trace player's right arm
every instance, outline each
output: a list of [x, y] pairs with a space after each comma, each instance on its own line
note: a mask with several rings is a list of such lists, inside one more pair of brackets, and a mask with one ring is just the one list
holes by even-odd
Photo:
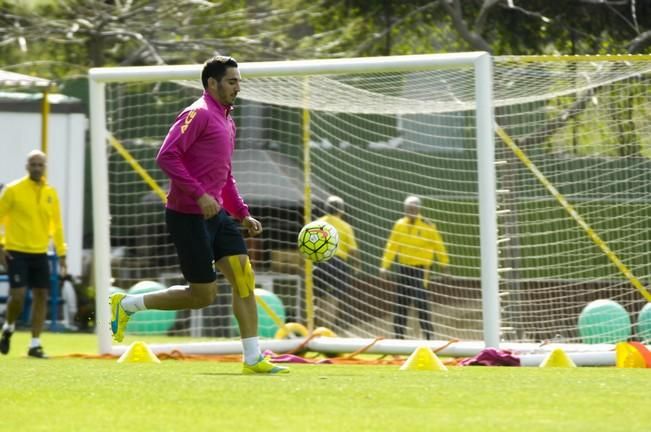
[[[352, 265], [352, 267], [355, 273], [359, 273], [361, 270], [361, 262], [359, 256], [358, 244], [355, 235], [354, 231], [351, 225], [345, 222], [345, 238], [347, 243], [349, 256], [348, 260]], [[341, 235], [340, 238], [341, 241]]]
[[7, 266], [6, 258], [7, 260], [7, 254], [4, 248], [5, 242], [5, 235], [6, 223], [11, 206], [12, 208], [13, 198], [13, 190], [6, 186], [0, 193], [0, 263], [6, 270]]
[[197, 203], [199, 206], [205, 219], [208, 219], [214, 216], [219, 212], [220, 208], [219, 204], [209, 193], [205, 193], [197, 199]]
[[178, 188], [197, 202], [205, 215], [214, 215], [219, 209], [219, 205], [214, 198], [208, 195], [199, 181], [194, 177], [190, 171], [193, 167], [186, 167], [183, 161], [183, 155], [190, 150], [195, 142], [200, 136], [207, 122], [207, 116], [203, 109], [193, 109], [182, 112], [177, 118], [171, 127], [156, 157], [156, 161], [159, 166]]
[[449, 263], [449, 258], [446, 247], [441, 235], [436, 227], [436, 225], [428, 221], [430, 228], [428, 235], [432, 249], [439, 265], [441, 271], [446, 271]]
[[397, 221], [394, 225], [386, 243], [380, 268], [380, 275], [384, 276], [391, 265], [397, 254], [399, 246], [398, 238], [400, 234], [400, 221]]
[[[242, 198], [237, 187], [237, 185], [231, 171], [229, 170], [226, 180], [221, 192], [222, 204], [225, 209], [230, 215], [243, 222], [244, 222], [245, 218], [250, 217], [249, 209]], [[254, 233], [259, 230], [254, 229]], [[250, 226], [244, 226], [248, 229]]]

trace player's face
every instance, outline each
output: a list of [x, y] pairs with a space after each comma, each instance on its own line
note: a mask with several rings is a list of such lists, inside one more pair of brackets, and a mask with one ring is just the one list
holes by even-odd
[[240, 86], [241, 76], [238, 68], [231, 67], [226, 69], [226, 72], [223, 78], [219, 81], [215, 81], [216, 85], [211, 94], [217, 101], [223, 105], [233, 105], [236, 97], [240, 90]]
[[34, 155], [28, 159], [27, 163], [26, 168], [29, 174], [30, 179], [34, 181], [40, 181], [43, 176], [45, 172], [46, 166], [46, 160], [44, 156], [38, 155]]
[[420, 207], [418, 205], [410, 204], [406, 204], [404, 207], [404, 211], [406, 216], [410, 218], [414, 218], [418, 215], [420, 211]]

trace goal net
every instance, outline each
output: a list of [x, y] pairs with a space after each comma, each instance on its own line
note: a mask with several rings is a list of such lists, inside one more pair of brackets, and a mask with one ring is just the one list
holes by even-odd
[[[577, 324], [582, 308], [595, 299], [617, 300], [630, 314], [632, 322], [645, 302], [642, 276], [648, 275], [649, 203], [649, 171], [648, 96], [644, 90], [651, 63], [642, 60], [494, 58], [492, 66], [484, 53], [339, 60], [241, 64], [242, 88], [233, 115], [239, 129], [233, 167], [239, 191], [265, 229], [261, 237], [246, 239], [260, 296], [272, 313], [260, 308], [260, 336], [273, 339], [283, 322], [299, 322], [309, 329], [324, 327], [340, 337], [392, 339], [400, 332], [408, 339], [477, 340], [495, 346], [499, 341], [530, 342], [561, 338], [564, 342], [581, 342]], [[186, 66], [94, 69], [91, 73], [96, 278], [100, 350], [110, 351], [105, 297], [112, 289], [139, 293], [184, 282], [163, 221], [163, 201], [168, 182], [153, 160], [174, 116], [201, 94], [200, 65]], [[324, 215], [326, 199], [335, 194], [345, 202], [345, 220], [354, 228], [359, 254], [350, 259], [350, 274], [338, 291], [332, 289], [297, 252], [296, 236], [303, 224]], [[440, 232], [449, 264], [443, 267], [436, 258], [426, 273], [414, 276], [425, 289], [405, 289], [399, 255], [383, 279], [378, 272], [393, 224], [402, 217], [405, 197], [415, 195], [422, 200], [422, 215]], [[163, 334], [235, 341], [238, 335], [230, 304], [230, 287], [222, 279], [215, 304], [200, 311], [140, 312], [126, 334]]]
[[586, 341], [592, 330], [577, 324], [587, 316], [586, 304], [607, 298], [620, 304], [626, 312], [604, 311], [598, 331], [605, 341], [616, 342], [630, 336], [648, 339], [638, 324], [638, 314], [651, 298], [647, 289], [649, 269], [649, 200], [651, 140], [648, 134], [651, 103], [647, 89], [651, 73], [651, 58], [643, 56], [587, 56], [583, 57], [505, 57], [496, 59], [494, 81], [496, 123], [500, 125], [496, 146], [496, 173], [498, 188], [498, 225], [504, 241], [500, 246], [502, 325], [504, 337], [520, 340]]

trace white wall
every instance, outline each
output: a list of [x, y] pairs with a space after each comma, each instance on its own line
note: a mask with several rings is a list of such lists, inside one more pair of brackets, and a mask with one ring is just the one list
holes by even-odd
[[[66, 241], [68, 245], [67, 261], [69, 273], [80, 277], [82, 269], [82, 252], [84, 192], [84, 160], [86, 117], [80, 113], [50, 113], [48, 128], [48, 180], [57, 190], [60, 200]], [[26, 155], [32, 150], [41, 148], [41, 113], [14, 112], [0, 112], [0, 182], [5, 184], [26, 175]]]

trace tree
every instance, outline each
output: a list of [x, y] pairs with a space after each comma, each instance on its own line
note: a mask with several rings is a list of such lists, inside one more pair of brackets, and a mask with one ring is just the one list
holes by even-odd
[[498, 54], [529, 54], [556, 53], [560, 54], [639, 53], [651, 43], [651, 34], [645, 35], [644, 29], [651, 29], [651, 3], [639, 0], [568, 0], [561, 2], [552, 2], [544, 0], [480, 0], [465, 2], [458, 0], [441, 0], [441, 4], [451, 17], [459, 34], [468, 44], [469, 48], [485, 50]]
[[[283, 22], [287, 20], [287, 10], [275, 8], [272, 0], [257, 2], [255, 6], [248, 6], [246, 0], [232, 0], [217, 2], [198, 0], [70, 0], [29, 8], [16, 6], [9, 2], [0, 2], [0, 52], [5, 59], [18, 60], [44, 54], [38, 47], [45, 45], [47, 51], [65, 61], [91, 67], [113, 64], [130, 65], [198, 62], [215, 53], [227, 53], [234, 55], [274, 57], [273, 50], [269, 51], [269, 35], [274, 36], [276, 43], [282, 44]], [[301, 16], [301, 12], [292, 12], [292, 16]]]
[[340, 57], [482, 50], [497, 54], [578, 54], [646, 52], [651, 44], [651, 2], [639, 0], [568, 0], [561, 2], [542, 0], [364, 0], [261, 0], [254, 2], [243, 0], [73, 0], [39, 3], [32, 8], [16, 5], [14, 1], [0, 0], [0, 55], [4, 63], [22, 63], [34, 58], [45, 59], [64, 67], [79, 68], [107, 65], [127, 65], [199, 62], [216, 53], [230, 54], [243, 61], [306, 58]]

